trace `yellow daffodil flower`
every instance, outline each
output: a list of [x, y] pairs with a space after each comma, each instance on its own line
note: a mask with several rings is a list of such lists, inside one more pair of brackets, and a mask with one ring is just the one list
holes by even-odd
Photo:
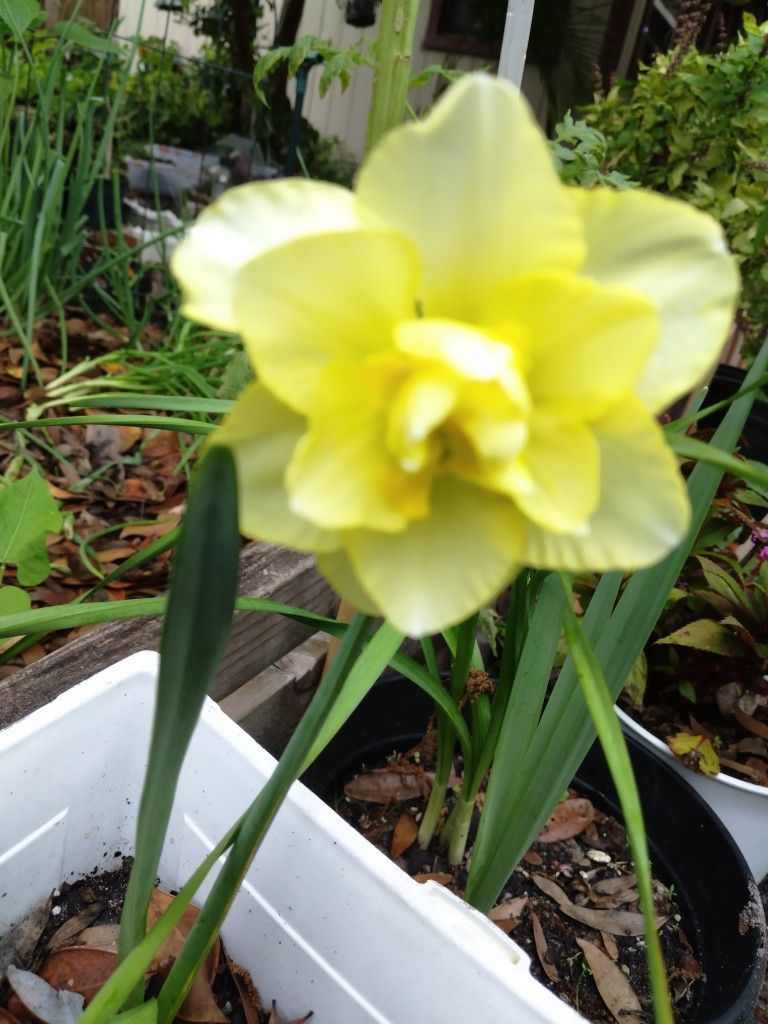
[[228, 192], [203, 214], [175, 253], [173, 267], [185, 291], [187, 316], [242, 336], [257, 374], [215, 436], [236, 453], [241, 489], [241, 526], [250, 535], [316, 554], [319, 567], [341, 594], [363, 610], [381, 613], [401, 630], [417, 636], [456, 623], [490, 601], [523, 565], [570, 570], [630, 569], [654, 563], [681, 540], [689, 520], [685, 486], [654, 416], [697, 383], [716, 360], [730, 326], [738, 290], [737, 273], [717, 223], [682, 203], [641, 191], [581, 190], [560, 185], [544, 139], [516, 89], [481, 74], [454, 85], [424, 121], [394, 130], [375, 149], [359, 173], [354, 192], [327, 183], [293, 180], [247, 185]]

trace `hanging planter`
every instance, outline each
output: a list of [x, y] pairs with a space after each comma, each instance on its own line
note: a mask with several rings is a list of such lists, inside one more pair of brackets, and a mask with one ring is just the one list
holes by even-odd
[[[296, 784], [279, 812], [225, 922], [221, 935], [230, 956], [250, 971], [256, 984], [291, 1018], [313, 1010], [316, 1024], [400, 1024], [404, 1021], [437, 1024], [456, 1019], [488, 1024], [507, 1019], [533, 1024], [578, 1024], [581, 1018], [530, 977], [528, 956], [486, 919], [439, 886], [413, 882], [302, 785]], [[3, 848], [0, 852], [0, 936], [63, 882], [114, 866], [114, 857], [131, 851], [152, 718], [157, 656], [145, 651], [111, 667], [0, 733], [0, 770], [4, 779]], [[207, 701], [185, 762], [159, 869], [161, 885], [171, 890], [183, 883], [250, 801], [274, 769], [274, 759], [224, 715], [213, 702]]]

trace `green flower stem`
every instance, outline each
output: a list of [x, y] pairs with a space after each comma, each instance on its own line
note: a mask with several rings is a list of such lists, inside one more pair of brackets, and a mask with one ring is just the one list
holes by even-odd
[[449, 862], [453, 867], [461, 864], [465, 853], [475, 802], [473, 796], [467, 796], [462, 792], [457, 798], [451, 816], [451, 825], [449, 834], [448, 851]]
[[388, 130], [402, 122], [406, 111], [406, 99], [409, 86], [412, 51], [420, 0], [382, 0], [379, 34], [376, 45], [376, 66], [366, 139], [366, 149], [370, 150]]
[[358, 612], [346, 632], [339, 651], [272, 774], [246, 813], [237, 837], [200, 914], [161, 991], [158, 1000], [158, 1019], [161, 1024], [169, 1024], [173, 1021], [191, 983], [202, 965], [236, 895], [249, 866], [290, 787], [298, 777], [325, 720], [332, 710], [349, 672], [366, 642], [372, 622], [372, 618]]
[[447, 792], [447, 781], [443, 782], [441, 778], [440, 763], [437, 769], [435, 778], [419, 829], [417, 839], [420, 849], [426, 850], [433, 838], [445, 800]]
[[[436, 730], [438, 734], [437, 759], [434, 781], [418, 832], [417, 841], [422, 851], [427, 849], [434, 835], [445, 799], [452, 758], [446, 758], [446, 745], [439, 741], [451, 727], [438, 707], [436, 711]], [[426, 667], [438, 685], [442, 686], [441, 678], [432, 637], [425, 637], [420, 640]]]

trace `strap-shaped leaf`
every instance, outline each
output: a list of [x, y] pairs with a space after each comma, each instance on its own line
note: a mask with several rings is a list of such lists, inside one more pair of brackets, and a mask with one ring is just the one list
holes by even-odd
[[179, 774], [201, 707], [229, 638], [237, 586], [240, 542], [237, 526], [237, 481], [234, 459], [229, 449], [214, 446], [205, 456], [193, 482], [172, 573], [167, 612], [162, 634], [157, 699], [147, 772], [138, 815], [135, 859], [124, 906], [119, 941], [119, 960], [123, 959], [144, 937], [147, 908], [153, 888]]

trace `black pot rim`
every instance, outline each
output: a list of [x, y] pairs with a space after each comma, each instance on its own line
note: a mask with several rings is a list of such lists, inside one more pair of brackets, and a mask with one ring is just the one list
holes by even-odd
[[[692, 1013], [697, 1024], [750, 1024], [764, 976], [766, 958], [764, 913], [758, 889], [740, 850], [715, 814], [690, 785], [659, 758], [629, 735], [627, 738], [648, 825], [650, 850], [657, 874], [667, 882], [675, 882], [686, 913], [686, 924], [705, 972]], [[411, 683], [395, 675], [381, 680], [304, 777], [308, 785], [321, 795], [327, 795], [338, 778], [394, 749], [407, 749], [421, 739], [431, 708], [430, 700]], [[618, 800], [599, 747], [594, 745], [575, 777], [604, 810], [621, 819]], [[712, 934], [718, 914], [726, 919], [721, 931], [744, 929], [744, 934]], [[392, 697], [393, 689], [398, 688], [398, 699]], [[729, 901], [739, 904], [731, 910]]]

